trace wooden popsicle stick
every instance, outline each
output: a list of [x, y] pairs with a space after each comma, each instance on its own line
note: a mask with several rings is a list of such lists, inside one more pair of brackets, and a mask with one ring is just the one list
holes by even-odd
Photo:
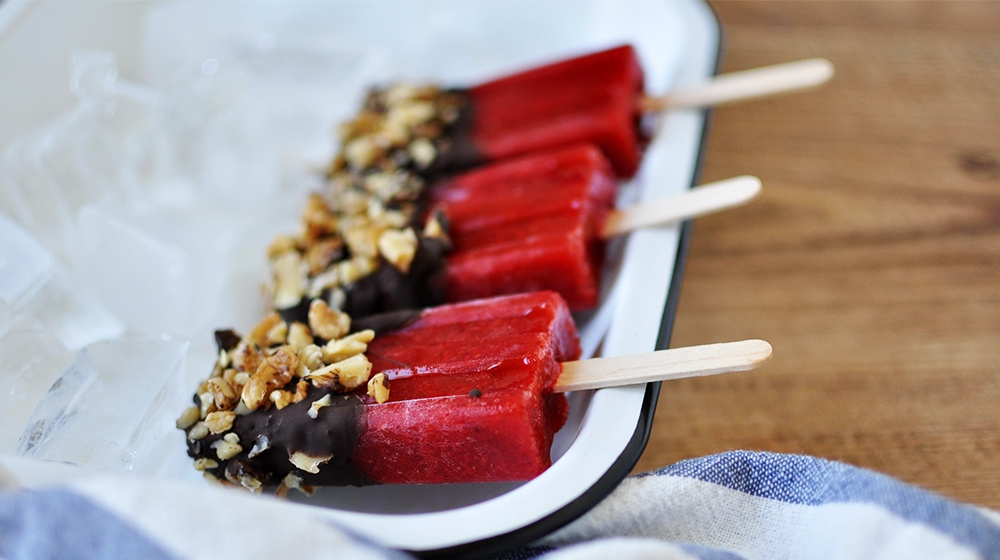
[[555, 393], [630, 385], [643, 383], [751, 370], [768, 361], [772, 354], [771, 344], [762, 340], [753, 339], [741, 341], [694, 346], [619, 357], [590, 359], [562, 363], [563, 369], [554, 387]]
[[608, 215], [600, 236], [605, 239], [642, 228], [666, 225], [744, 204], [758, 194], [762, 187], [761, 180], [753, 176], [740, 176], [696, 187], [679, 195], [655, 201], [641, 204], [629, 208], [612, 210]]
[[834, 66], [828, 59], [815, 58], [719, 75], [711, 80], [699, 85], [675, 91], [661, 97], [642, 97], [639, 101], [640, 112], [658, 112], [673, 108], [701, 108], [814, 88], [828, 81], [834, 74]]

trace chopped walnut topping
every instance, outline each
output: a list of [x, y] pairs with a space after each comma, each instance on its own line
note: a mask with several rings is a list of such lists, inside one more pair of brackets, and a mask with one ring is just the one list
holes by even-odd
[[208, 389], [206, 384], [206, 389], [198, 394], [198, 398], [200, 405], [200, 417], [204, 418], [211, 412], [217, 410], [214, 398], [214, 394]]
[[228, 433], [222, 439], [215, 442], [210, 446], [216, 450], [217, 457], [221, 460], [228, 460], [242, 452], [242, 447], [239, 442], [239, 438], [237, 434], [233, 433]]
[[226, 381], [234, 391], [238, 392], [243, 384], [237, 381], [237, 377], [240, 372], [236, 369], [232, 368], [228, 368], [223, 371], [221, 375], [222, 379]]
[[308, 313], [309, 325], [313, 333], [322, 338], [328, 340], [338, 339], [348, 333], [350, 329], [350, 316], [338, 310], [331, 309], [325, 301], [319, 300], [313, 300], [310, 305]]
[[283, 388], [292, 378], [294, 373], [298, 368], [298, 359], [291, 347], [278, 347], [278, 352], [267, 358], [250, 378], [249, 382], [244, 387], [242, 393], [242, 400], [251, 411], [255, 410], [264, 404], [267, 397], [273, 390]]
[[367, 388], [367, 393], [371, 396], [380, 404], [386, 402], [389, 397], [389, 381], [386, 375], [381, 372], [371, 377], [372, 378], [368, 381]]
[[293, 395], [292, 402], [295, 403], [301, 402], [303, 400], [308, 396], [309, 383], [305, 381], [300, 380], [296, 385], [295, 391]]
[[311, 279], [308, 288], [308, 297], [311, 299], [319, 298], [325, 290], [340, 291], [337, 287], [340, 280], [340, 274], [335, 264], [333, 267], [317, 275]]
[[[214, 377], [208, 380], [207, 385], [208, 390], [212, 397], [215, 408], [219, 410], [228, 410], [235, 406], [238, 396], [230, 384], [226, 381], [224, 377]], [[207, 413], [206, 417], [211, 415], [211, 413]]]
[[208, 427], [212, 434], [216, 434], [223, 433], [231, 429], [236, 416], [235, 412], [229, 411], [217, 411], [209, 414], [203, 423]]
[[288, 344], [295, 348], [299, 353], [300, 357], [303, 350], [309, 346], [313, 345], [313, 337], [311, 332], [307, 326], [302, 323], [296, 322], [289, 327], [287, 340]]
[[362, 353], [329, 365], [319, 370], [312, 372], [305, 378], [318, 388], [327, 388], [336, 391], [345, 390], [349, 391], [358, 388], [367, 382], [372, 368], [371, 362]]
[[300, 301], [305, 291], [307, 284], [306, 270], [304, 269], [301, 255], [296, 251], [288, 251], [278, 255], [271, 259], [272, 270], [274, 275], [273, 304], [276, 308], [282, 309], [294, 306]]
[[391, 264], [403, 273], [408, 273], [418, 246], [418, 238], [412, 229], [408, 228], [404, 230], [387, 230], [382, 233], [378, 240], [379, 253]]
[[318, 414], [320, 409], [331, 405], [331, 396], [332, 395], [328, 394], [323, 397], [315, 401], [311, 404], [310, 408], [307, 412], [307, 415], [311, 418], [315, 419], [318, 418]]
[[224, 350], [219, 349], [219, 356], [216, 363], [216, 368], [218, 371], [222, 371], [228, 368], [231, 363], [230, 355]]
[[207, 458], [200, 458], [194, 461], [194, 468], [199, 471], [204, 471], [207, 469], [214, 469], [218, 467], [219, 463], [213, 459]]
[[290, 489], [295, 489], [307, 495], [311, 495], [315, 492], [315, 488], [313, 486], [303, 485], [303, 479], [295, 474], [294, 472], [289, 472], [282, 481], [277, 489], [276, 488], [275, 496], [281, 498], [286, 497]]
[[343, 233], [345, 242], [353, 255], [367, 257], [376, 257], [378, 254], [378, 242], [382, 229], [377, 224], [368, 223], [350, 228]]
[[208, 436], [210, 432], [209, 427], [203, 422], [199, 422], [192, 427], [188, 433], [188, 439], [191, 441], [196, 441]]
[[[263, 358], [259, 345], [247, 343], [247, 339], [243, 339], [233, 351], [233, 363], [234, 367], [242, 372], [255, 372]], [[244, 380], [241, 384], [245, 384]]]
[[[336, 291], [371, 274], [386, 263], [407, 274], [419, 244], [416, 232], [408, 229], [419, 211], [419, 200], [426, 181], [420, 172], [431, 167], [448, 145], [445, 135], [448, 127], [458, 119], [464, 99], [463, 95], [431, 86], [400, 83], [386, 88], [370, 90], [363, 109], [352, 119], [339, 127], [342, 148], [330, 164], [327, 186], [322, 193], [310, 195], [302, 213], [302, 234], [277, 238], [269, 250], [273, 279], [268, 296], [277, 309], [293, 308], [307, 296], [311, 299], [323, 298], [327, 292], [339, 294], [334, 308], [343, 308], [344, 291]], [[436, 222], [427, 230], [432, 236], [445, 238], [441, 222]]]
[[363, 256], [357, 256], [348, 260], [342, 261], [335, 265], [338, 273], [338, 280], [343, 284], [351, 284], [373, 272], [377, 269], [378, 265], [377, 259]]
[[237, 404], [236, 408], [233, 412], [238, 416], [242, 416], [248, 414], [252, 412], [241, 399]]
[[248, 458], [252, 458], [251, 459], [270, 448], [270, 442], [268, 437], [264, 435], [259, 435], [255, 441], [254, 445], [248, 453]]
[[269, 400], [280, 410], [292, 403], [294, 395], [291, 392], [283, 390], [273, 390], [269, 396]]
[[322, 197], [314, 193], [307, 198], [306, 204], [303, 210], [302, 219], [305, 226], [305, 234], [306, 240], [315, 240], [335, 234], [338, 230], [338, 219], [336, 215], [327, 204]]
[[277, 327], [284, 322], [278, 313], [272, 312], [255, 326], [245, 338], [246, 341], [259, 347], [266, 347], [271, 345], [270, 338], [270, 333]]
[[332, 459], [332, 455], [317, 457], [310, 456], [302, 452], [295, 452], [289, 457], [290, 462], [298, 468], [306, 472], [313, 474], [317, 474], [319, 471], [319, 466], [327, 462]]
[[425, 101], [414, 101], [406, 100], [393, 104], [386, 115], [389, 122], [405, 128], [410, 128], [424, 123], [433, 118], [435, 111], [433, 104]]
[[368, 166], [374, 162], [376, 158], [381, 155], [381, 151], [375, 141], [371, 136], [361, 136], [350, 141], [344, 148], [344, 155], [350, 167], [359, 170]]
[[297, 250], [298, 246], [298, 242], [295, 237], [287, 235], [283, 235], [274, 239], [268, 249], [267, 254], [268, 258], [272, 258], [280, 254], [290, 251]]
[[299, 350], [298, 354], [301, 365], [306, 368], [306, 372], [299, 376], [306, 376], [308, 372], [320, 369], [325, 366], [324, 359], [324, 351], [319, 347], [314, 344], [310, 344]]
[[310, 275], [314, 276], [320, 274], [329, 268], [331, 264], [335, 263], [341, 259], [343, 255], [344, 242], [340, 239], [335, 237], [330, 237], [318, 241], [313, 245], [308, 248], [305, 254], [305, 258], [308, 265]]
[[178, 429], [185, 430], [193, 426], [201, 419], [200, 408], [198, 407], [190, 407], [184, 410], [176, 422], [176, 426]]
[[245, 371], [241, 371], [236, 373], [233, 377], [235, 381], [231, 384], [235, 387], [237, 386], [242, 388], [244, 386], [248, 383], [251, 377], [249, 373]]
[[289, 326], [283, 321], [281, 321], [268, 331], [266, 335], [265, 346], [271, 346], [284, 344], [287, 340]]
[[239, 479], [239, 485], [253, 493], [257, 494], [262, 493], [263, 483], [254, 477], [246, 474], [244, 474]]
[[410, 156], [420, 169], [426, 168], [433, 162], [437, 155], [437, 150], [432, 142], [425, 138], [417, 138], [410, 143], [408, 147], [408, 152]]
[[445, 228], [442, 223], [440, 212], [432, 212], [426, 223], [422, 233], [423, 237], [434, 239], [448, 239], [448, 238]]
[[394, 105], [414, 99], [423, 98], [428, 98], [437, 92], [431, 87], [421, 87], [413, 84], [403, 83], [396, 83], [391, 86], [384, 92], [385, 102], [388, 105]]
[[374, 331], [370, 329], [366, 329], [329, 342], [321, 349], [322, 359], [327, 363], [331, 363], [338, 362], [367, 351], [367, 345], [373, 340], [375, 335]]

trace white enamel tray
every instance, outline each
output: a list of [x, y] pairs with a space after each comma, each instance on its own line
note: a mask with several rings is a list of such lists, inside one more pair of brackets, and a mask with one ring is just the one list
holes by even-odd
[[[350, 102], [340, 98], [336, 107], [317, 105], [314, 111], [330, 130], [337, 119], [352, 112], [366, 85], [404, 78], [462, 85], [558, 58], [628, 42], [637, 48], [646, 73], [647, 91], [656, 95], [677, 86], [699, 83], [715, 73], [720, 46], [720, 29], [709, 7], [695, 0], [601, 1], [582, 2], [500, 1], [496, 2], [120, 3], [107, 33], [120, 36], [109, 48], [132, 45], [138, 51], [119, 54], [156, 87], [167, 81], [165, 74], [187, 63], [200, 63], [205, 73], [213, 69], [212, 48], [228, 54], [250, 45], [279, 59], [325, 47], [346, 54], [357, 64], [342, 86], [351, 91]], [[572, 521], [602, 499], [634, 466], [646, 444], [659, 388], [658, 384], [571, 394], [571, 413], [566, 427], [555, 436], [553, 467], [534, 480], [520, 484], [467, 484], [323, 489], [312, 498], [294, 498], [300, 506], [385, 545], [428, 555], [484, 554], [525, 543]], [[577, 317], [585, 354], [611, 356], [652, 351], [668, 344], [683, 263], [688, 228], [679, 226], [636, 232], [610, 246], [603, 303], [597, 311]], [[620, 203], [663, 198], [690, 188], [696, 181], [704, 142], [706, 113], [699, 111], [676, 111], [662, 116], [637, 177], [623, 188]], [[11, 20], [44, 17], [46, 12], [16, 0], [0, 11], [0, 37]], [[311, 152], [301, 154], [303, 162], [318, 163], [333, 147], [317, 144]], [[188, 361], [200, 366], [204, 345], [194, 344]], [[177, 52], [163, 56], [163, 41], [177, 41]], [[187, 462], [179, 437], [174, 461]], [[229, 326], [233, 317], [219, 315], [217, 326]]]

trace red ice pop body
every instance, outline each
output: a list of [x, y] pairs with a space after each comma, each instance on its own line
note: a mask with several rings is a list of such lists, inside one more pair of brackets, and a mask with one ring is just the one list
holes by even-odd
[[381, 404], [367, 403], [365, 416], [366, 426], [350, 462], [372, 479], [384, 483], [427, 483], [525, 480], [538, 475], [551, 464], [550, 451], [553, 436], [566, 420], [567, 404], [564, 396], [550, 391], [561, 370], [560, 362], [578, 358], [580, 353], [575, 328], [566, 305], [556, 293], [542, 292], [444, 306], [425, 311], [417, 320], [394, 332], [376, 337], [367, 352], [376, 371], [383, 371], [391, 378], [390, 400]]
[[608, 163], [599, 150], [591, 145], [580, 144], [513, 159], [461, 175], [432, 187], [429, 193], [430, 206], [446, 214], [454, 249], [447, 257], [446, 272], [447, 280], [446, 299], [453, 301], [540, 290], [552, 290], [560, 293], [574, 310], [594, 307], [598, 299], [604, 248], [599, 232], [615, 199], [616, 182]]
[[639, 165], [645, 140], [639, 126], [641, 116], [636, 102], [644, 87], [642, 70], [633, 46], [625, 45], [542, 66], [477, 85], [466, 90], [469, 102], [468, 134], [472, 149], [484, 161], [494, 161], [532, 152], [587, 141], [598, 146], [610, 160], [617, 175], [627, 177], [634, 175]]

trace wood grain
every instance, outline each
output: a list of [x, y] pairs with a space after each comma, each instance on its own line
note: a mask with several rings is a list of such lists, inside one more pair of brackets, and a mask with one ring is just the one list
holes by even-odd
[[962, 501], [1000, 510], [1000, 2], [715, 2], [726, 33], [725, 72], [809, 57], [829, 57], [837, 67], [836, 77], [821, 90], [716, 110], [703, 179], [709, 181], [740, 174], [758, 175], [767, 187], [749, 205], [696, 221], [675, 325], [673, 347], [761, 337], [774, 345], [774, 360], [745, 375], [678, 380], [664, 384], [650, 442], [635, 471], [649, 470], [687, 458], [736, 449], [805, 453], [875, 469]]

